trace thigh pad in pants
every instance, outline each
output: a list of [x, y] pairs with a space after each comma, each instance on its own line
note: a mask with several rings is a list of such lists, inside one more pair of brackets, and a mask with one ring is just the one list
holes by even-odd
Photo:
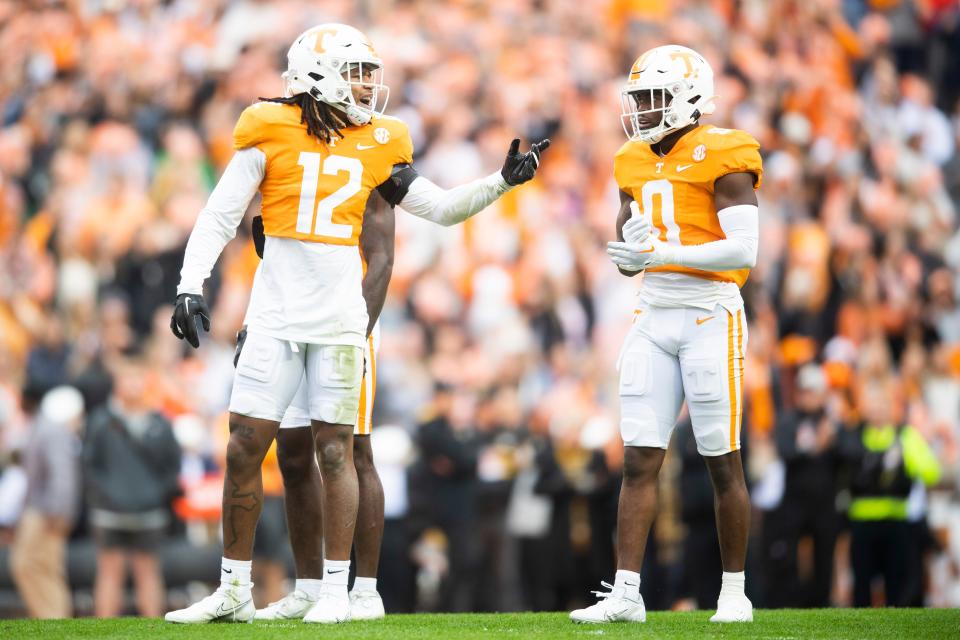
[[684, 389], [698, 451], [703, 456], [719, 456], [739, 449], [742, 406], [743, 355], [746, 348], [747, 330], [741, 311], [731, 313], [719, 307], [714, 313], [716, 319], [700, 327], [688, 327], [682, 351], [681, 364]]
[[309, 403], [309, 414], [311, 419], [332, 424], [356, 426], [359, 405], [361, 384], [364, 368], [363, 349], [355, 346], [339, 345], [308, 345], [306, 375]]
[[237, 363], [232, 390], [229, 410], [238, 414], [261, 419], [280, 421], [304, 375], [304, 359], [302, 351], [294, 351], [289, 342], [261, 334], [249, 333]]
[[647, 335], [634, 328], [626, 340], [620, 360], [620, 379], [619, 390], [621, 410], [621, 435], [626, 446], [667, 448], [682, 400], [682, 396], [677, 359], [657, 346]]

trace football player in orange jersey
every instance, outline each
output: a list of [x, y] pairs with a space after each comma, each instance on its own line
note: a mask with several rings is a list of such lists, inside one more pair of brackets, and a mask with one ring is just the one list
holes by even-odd
[[549, 140], [536, 144], [522, 154], [515, 139], [499, 172], [446, 191], [419, 175], [412, 167], [412, 143], [406, 124], [382, 114], [388, 91], [382, 82], [383, 64], [365, 35], [346, 25], [324, 24], [300, 34], [288, 52], [285, 99], [260, 102], [244, 110], [234, 130], [235, 153], [197, 221], [187, 245], [171, 327], [175, 335], [199, 347], [198, 320], [209, 331], [210, 315], [201, 288], [227, 242], [232, 238], [253, 195], [259, 190], [265, 236], [264, 256], [251, 295], [246, 342], [239, 357], [230, 400], [230, 427], [223, 501], [223, 553], [220, 588], [193, 606], [166, 614], [169, 622], [251, 621], [256, 613], [251, 597], [250, 576], [253, 537], [262, 504], [261, 463], [302, 380], [306, 381], [307, 409], [313, 431], [323, 485], [324, 565], [319, 597], [305, 617], [306, 622], [337, 623], [351, 619], [347, 580], [358, 505], [358, 482], [352, 456], [352, 437], [358, 414], [369, 316], [362, 292], [362, 263], [358, 246], [366, 204], [373, 189], [392, 206], [399, 204], [408, 212], [444, 225], [456, 224], [477, 213], [514, 186], [532, 179]]
[[[384, 496], [381, 482], [374, 464], [371, 440], [372, 414], [376, 385], [376, 356], [379, 345], [379, 315], [384, 303], [393, 266], [395, 218], [394, 211], [375, 193], [368, 199], [360, 239], [360, 248], [365, 267], [362, 288], [369, 316], [365, 352], [366, 367], [363, 376], [357, 424], [354, 430], [353, 455], [359, 485], [359, 503], [354, 539], [356, 577], [349, 594], [352, 620], [370, 620], [385, 617], [384, 605], [377, 588], [377, 577], [384, 525]], [[257, 610], [255, 620], [303, 619], [318, 598], [322, 572], [322, 518], [320, 502], [322, 487], [314, 451], [306, 387], [302, 382], [293, 401], [284, 414], [277, 435], [277, 455], [285, 490], [285, 512], [297, 577], [293, 590], [281, 599]], [[264, 239], [261, 216], [253, 220], [253, 239], [258, 254], [262, 259]], [[245, 326], [238, 335], [235, 364], [242, 352], [246, 331]]]
[[633, 65], [622, 93], [622, 121], [629, 139], [615, 156], [614, 172], [620, 191], [621, 204], [616, 227], [618, 241], [609, 243], [607, 253], [625, 276], [645, 272], [633, 323], [619, 357], [621, 414], [620, 427], [626, 450], [618, 514], [617, 569], [614, 584], [598, 594], [599, 603], [570, 613], [573, 622], [644, 622], [647, 614], [639, 591], [640, 573], [648, 534], [657, 509], [657, 478], [681, 405], [686, 400], [698, 449], [712, 477], [723, 570], [715, 622], [752, 621], [752, 606], [743, 589], [750, 507], [740, 455], [743, 360], [748, 337], [740, 289], [755, 263], [758, 246], [758, 211], [756, 194], [763, 174], [758, 142], [744, 132], [698, 124], [700, 116], [713, 112], [714, 90], [712, 69], [701, 55], [685, 47], [667, 45], [645, 52]]

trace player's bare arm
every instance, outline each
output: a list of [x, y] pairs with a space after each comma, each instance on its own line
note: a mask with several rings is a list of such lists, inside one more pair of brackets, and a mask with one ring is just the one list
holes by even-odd
[[380, 315], [384, 304], [393, 266], [395, 241], [395, 209], [387, 205], [380, 196], [371, 193], [367, 203], [360, 238], [360, 248], [366, 262], [366, 271], [362, 283], [363, 296], [367, 306], [368, 320], [366, 335], [370, 335]]
[[714, 200], [716, 211], [721, 212], [730, 207], [741, 205], [748, 205], [757, 206], [758, 202], [755, 189], [756, 177], [753, 173], [739, 172], [728, 174], [717, 179], [714, 183]]

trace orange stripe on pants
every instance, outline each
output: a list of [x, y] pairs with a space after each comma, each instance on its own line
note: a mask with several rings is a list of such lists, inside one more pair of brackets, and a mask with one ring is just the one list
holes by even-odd
[[734, 328], [734, 321], [733, 316], [728, 310], [728, 376], [730, 407], [730, 444], [731, 450], [736, 450], [736, 429], [738, 409], [737, 404], [735, 372]]
[[738, 437], [742, 423], [742, 416], [744, 396], [744, 370], [745, 354], [743, 350], [743, 336], [742, 311], [738, 310], [737, 315], [737, 351], [739, 358], [738, 372], [739, 380], [739, 398], [737, 410], [737, 419], [736, 424]]
[[[372, 416], [372, 408], [375, 397], [376, 373], [376, 368], [373, 344], [373, 336], [368, 336], [368, 348], [366, 361], [368, 366], [364, 373], [363, 379], [361, 383], [361, 387], [358, 416], [357, 431], [358, 435], [365, 435], [369, 434], [371, 429], [370, 420]], [[368, 387], [370, 390], [368, 394]]]

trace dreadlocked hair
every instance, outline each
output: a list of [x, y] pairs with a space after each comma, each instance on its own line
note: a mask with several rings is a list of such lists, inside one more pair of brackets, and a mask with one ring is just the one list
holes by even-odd
[[316, 100], [308, 93], [303, 92], [289, 97], [258, 98], [262, 101], [299, 106], [301, 113], [300, 123], [306, 125], [308, 134], [325, 143], [330, 143], [334, 137], [342, 137], [341, 129], [348, 125], [335, 108], [324, 102]]

